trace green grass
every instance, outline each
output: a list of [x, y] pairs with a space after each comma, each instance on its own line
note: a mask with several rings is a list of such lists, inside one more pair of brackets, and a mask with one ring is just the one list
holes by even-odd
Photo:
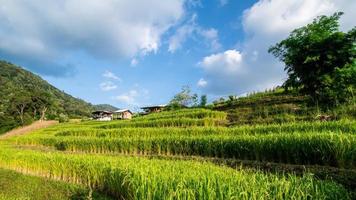
[[218, 167], [212, 164], [189, 161], [171, 161], [120, 156], [112, 157], [107, 156], [79, 155], [56, 153], [44, 153], [26, 150], [15, 150], [3, 146], [0, 155], [0, 163], [2, 167], [40, 176], [63, 180], [63, 181], [85, 185], [107, 193], [117, 198], [130, 199], [254, 199], [263, 197], [269, 199], [306, 199], [312, 197], [316, 199], [350, 199], [348, 192], [342, 187], [332, 182], [314, 180], [310, 174], [299, 178], [293, 175], [286, 175], [282, 176], [242, 170], [236, 170], [225, 167]]
[[58, 136], [72, 136], [81, 137], [85, 136], [96, 137], [109, 137], [113, 138], [118, 137], [122, 138], [125, 137], [149, 137], [166, 135], [173, 136], [175, 135], [182, 136], [217, 135], [243, 135], [266, 134], [289, 134], [305, 132], [326, 133], [355, 134], [356, 132], [356, 122], [352, 121], [338, 121], [334, 122], [315, 122], [311, 123], [303, 122], [294, 123], [265, 125], [243, 126], [229, 127], [231, 128], [221, 127], [189, 127], [185, 128], [169, 127], [161, 128], [163, 127], [133, 128], [121, 128], [105, 129], [77, 126], [77, 125], [66, 127], [60, 127], [57, 129], [53, 129], [37, 132], [38, 135], [48, 134]]
[[[58, 181], [55, 181], [44, 178], [37, 177], [26, 175], [10, 170], [0, 169], [0, 200], [17, 200], [21, 199], [26, 200], [54, 200], [87, 199], [90, 195], [90, 191], [85, 187]], [[110, 199], [95, 193], [91, 195], [93, 199]]]
[[143, 137], [137, 136], [133, 137], [119, 138], [79, 137], [55, 137], [43, 136], [21, 137], [14, 142], [17, 145], [47, 146], [54, 147], [58, 150], [62, 150], [78, 152], [100, 153], [148, 154], [171, 155], [190, 155], [227, 158], [233, 158], [296, 164], [313, 164], [333, 166], [349, 168], [353, 168], [356, 163], [356, 136], [352, 135], [323, 133], [295, 133], [293, 134], [244, 135], [230, 136], [222, 135], [188, 136], [168, 135], [149, 137]]
[[51, 129], [51, 131], [41, 131], [31, 135], [11, 138], [8, 142], [18, 145], [44, 146], [51, 147], [57, 150], [78, 152], [97, 153], [141, 154], [176, 155], [192, 155], [209, 157], [232, 158], [295, 164], [314, 164], [347, 168], [355, 168], [356, 158], [356, 123], [352, 121], [338, 121], [340, 122], [306, 123], [299, 123], [279, 125], [269, 125], [245, 126], [232, 128], [216, 127], [165, 128], [122, 128], [116, 129], [78, 128], [74, 125], [61, 129]]
[[155, 113], [136, 118], [134, 118], [135, 121], [144, 120], [149, 120], [166, 119], [187, 118], [195, 119], [210, 118], [225, 120], [227, 116], [228, 115], [224, 112], [214, 111], [206, 109], [180, 109], [182, 110], [174, 111], [166, 111], [158, 113]]
[[123, 121], [113, 122], [103, 125], [98, 126], [98, 128], [102, 128], [106, 129], [111, 128], [121, 128], [130, 127], [134, 128], [147, 127], [181, 127], [202, 126], [213, 126], [224, 125], [225, 121], [223, 120], [211, 118], [198, 119], [184, 118], [179, 118], [175, 119], [167, 119], [147, 120]]
[[227, 112], [227, 118], [231, 125], [256, 124], [290, 123], [302, 121], [318, 121], [318, 115], [325, 115], [330, 116], [334, 119], [338, 120], [343, 119], [350, 119], [352, 120], [356, 118], [356, 102], [346, 105], [341, 105], [335, 108], [321, 108], [313, 104], [308, 96], [300, 95], [296, 93], [286, 93], [281, 88], [267, 92], [261, 92], [250, 95], [246, 97], [242, 97], [217, 103], [213, 106], [214, 110], [223, 111]]

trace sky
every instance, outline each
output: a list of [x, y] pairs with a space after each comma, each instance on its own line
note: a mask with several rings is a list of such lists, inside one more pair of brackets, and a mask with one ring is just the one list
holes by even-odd
[[95, 104], [107, 103], [118, 107], [136, 109], [141, 106], [165, 104], [184, 86], [189, 86], [195, 94], [207, 94], [209, 101], [229, 95], [240, 95], [255, 91], [262, 91], [282, 84], [286, 78], [283, 64], [267, 52], [268, 48], [287, 37], [292, 30], [310, 23], [315, 17], [341, 11], [345, 13], [340, 20], [341, 30], [348, 31], [356, 25], [356, 1], [352, 0], [182, 0], [60, 0], [0, 0], [0, 58], [21, 66], [40, 76], [56, 87], [74, 96]]

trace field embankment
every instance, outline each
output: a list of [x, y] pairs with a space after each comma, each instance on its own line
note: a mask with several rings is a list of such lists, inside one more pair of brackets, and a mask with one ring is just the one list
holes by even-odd
[[37, 121], [29, 125], [17, 128], [7, 132], [0, 136], [0, 139], [3, 139], [8, 138], [14, 136], [18, 136], [26, 134], [36, 130], [46, 128], [52, 126], [59, 123], [57, 122], [59, 121], [51, 120], [49, 121]]

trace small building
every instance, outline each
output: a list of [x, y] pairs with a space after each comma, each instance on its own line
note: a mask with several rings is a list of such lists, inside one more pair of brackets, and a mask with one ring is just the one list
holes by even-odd
[[113, 112], [107, 111], [95, 111], [93, 112], [92, 113], [92, 117], [94, 120], [101, 121], [109, 121], [113, 120]]
[[132, 119], [133, 113], [128, 109], [120, 109], [122, 110], [118, 110], [114, 112], [114, 119]]
[[141, 107], [141, 110], [142, 108], [145, 112], [145, 114], [154, 113], [160, 112], [165, 108], [166, 108], [167, 105], [154, 105], [156, 106], [151, 106]]

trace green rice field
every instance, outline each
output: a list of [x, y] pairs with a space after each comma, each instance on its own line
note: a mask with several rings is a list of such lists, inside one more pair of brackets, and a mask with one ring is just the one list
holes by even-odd
[[[336, 172], [343, 171], [356, 172], [356, 121], [349, 120], [326, 122], [298, 122], [282, 124], [227, 126], [226, 113], [202, 109], [184, 109], [180, 111], [167, 111], [135, 118], [130, 121], [119, 121], [103, 122], [89, 121], [77, 123], [64, 123], [30, 133], [26, 135], [16, 136], [0, 141], [0, 168], [27, 176], [37, 177], [77, 187], [90, 198], [95, 199], [105, 198], [120, 199], [353, 199], [355, 192], [352, 184], [344, 184], [331, 178], [320, 178], [307, 170], [297, 174], [291, 170], [287, 172], [282, 170], [268, 171], [257, 167], [233, 166], [211, 162], [211, 159], [227, 159], [242, 162], [270, 163], [279, 166], [303, 166], [324, 169], [331, 169]], [[6, 199], [6, 194], [0, 191], [0, 199]]]

